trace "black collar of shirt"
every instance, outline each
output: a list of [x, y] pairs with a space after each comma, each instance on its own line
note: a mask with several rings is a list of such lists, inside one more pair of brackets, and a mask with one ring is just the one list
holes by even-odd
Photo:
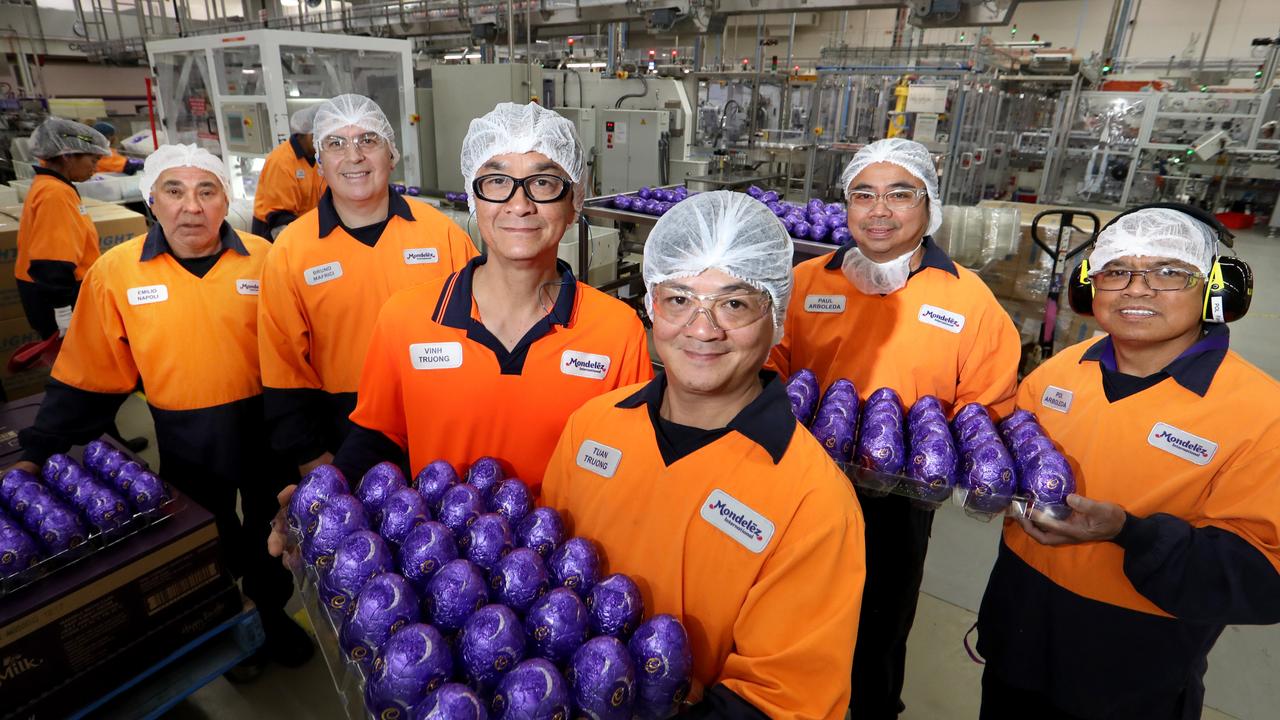
[[[1229, 328], [1223, 324], [1210, 324], [1201, 339], [1181, 354], [1154, 377], [1172, 377], [1178, 384], [1202, 397], [1206, 395], [1229, 348]], [[1116, 362], [1114, 347], [1109, 335], [1090, 346], [1082, 356], [1080, 362], [1090, 361], [1098, 362], [1104, 372], [1119, 373]]]
[[[775, 465], [779, 463], [789, 447], [796, 425], [784, 384], [774, 372], [764, 371], [759, 374], [764, 387], [762, 393], [739, 412], [727, 425], [727, 429], [737, 431], [760, 446], [768, 452]], [[646, 404], [657, 437], [662, 436], [659, 426], [660, 410], [667, 383], [665, 372], [659, 372], [656, 377], [635, 393], [618, 403], [616, 407], [630, 410]], [[680, 458], [668, 458], [663, 456], [668, 466]]]
[[[141, 254], [140, 261], [148, 261], [164, 253], [173, 254], [162, 227], [158, 222], [153, 224], [146, 236]], [[219, 231], [220, 241], [220, 249], [218, 253], [230, 249], [244, 256], [250, 255], [248, 251], [240, 237], [230, 225], [224, 220]]]
[[78, 197], [79, 195], [78, 190], [70, 180], [56, 171], [43, 166], [37, 166], [33, 169], [36, 175], [45, 175], [56, 179], [66, 184], [74, 190], [75, 190]]
[[[327, 188], [318, 205], [319, 237], [326, 237], [343, 224], [333, 203], [332, 190]], [[386, 220], [390, 220], [394, 215], [410, 222], [416, 221], [406, 200], [389, 187], [388, 212]]]
[[313, 168], [316, 162], [314, 155], [306, 152], [301, 143], [301, 135], [297, 134], [292, 134], [288, 140], [297, 158], [306, 160]]
[[[924, 250], [919, 267], [911, 272], [909, 277], [913, 276], [927, 268], [936, 268], [959, 278], [959, 273], [952, 259], [932, 240], [931, 236], [925, 236], [922, 242]], [[825, 266], [827, 270], [840, 270], [846, 255], [850, 249], [856, 245], [856, 241], [851, 240], [836, 250], [831, 259]]]

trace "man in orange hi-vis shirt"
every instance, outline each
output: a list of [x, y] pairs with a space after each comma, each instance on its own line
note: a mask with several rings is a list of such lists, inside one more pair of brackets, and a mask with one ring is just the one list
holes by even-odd
[[1071, 465], [1078, 494], [1066, 498], [1072, 512], [1064, 522], [1043, 514], [1007, 524], [978, 616], [978, 648], [985, 658], [981, 718], [1153, 718], [1187, 720], [1201, 717], [1209, 652], [1227, 625], [1275, 624], [1280, 620], [1280, 383], [1230, 350], [1226, 324], [1246, 311], [1252, 280], [1237, 257], [1218, 257], [1217, 244], [1230, 235], [1213, 216], [1193, 208], [1166, 205], [1133, 209], [1103, 228], [1083, 270], [1072, 274], [1072, 307], [1095, 317], [1108, 336], [1079, 343], [1048, 360], [1025, 379], [1018, 392], [1018, 408], [1032, 411]]
[[780, 377], [761, 370], [770, 349], [779, 338], [791, 283], [792, 243], [781, 223], [760, 203], [740, 193], [709, 192], [687, 198], [658, 221], [645, 244], [644, 275], [654, 325], [653, 338], [666, 370], [649, 383], [623, 388], [591, 400], [570, 417], [543, 481], [543, 503], [560, 510], [574, 533], [599, 543], [608, 571], [626, 573], [637, 581], [648, 614], [669, 613], [682, 620], [689, 635], [694, 665], [693, 718], [843, 719], [849, 704], [849, 675], [864, 573], [862, 517], [851, 485], [818, 442], [795, 420]]
[[314, 105], [294, 112], [290, 118], [290, 137], [268, 154], [258, 180], [255, 192], [252, 231], [267, 240], [273, 240], [291, 223], [305, 213], [317, 207], [327, 185], [317, 170], [313, 126], [314, 118], [321, 105]]

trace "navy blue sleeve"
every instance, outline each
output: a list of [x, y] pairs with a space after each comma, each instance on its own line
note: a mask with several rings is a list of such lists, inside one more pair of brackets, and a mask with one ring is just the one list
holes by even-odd
[[1263, 553], [1238, 535], [1217, 527], [1197, 528], [1177, 517], [1161, 513], [1143, 518], [1129, 515], [1120, 533], [1113, 541], [1124, 549], [1124, 572], [1136, 589], [1164, 611], [1184, 621], [1208, 624], [1271, 624], [1280, 622], [1280, 574]]
[[768, 716], [746, 700], [722, 684], [717, 684], [707, 689], [701, 701], [692, 707], [688, 712], [678, 717], [700, 720], [768, 720]]
[[19, 438], [23, 450], [22, 459], [40, 465], [52, 454], [66, 452], [72, 445], [81, 445], [99, 437], [113, 426], [116, 414], [129, 393], [99, 393], [83, 390], [52, 379], [47, 384], [45, 395], [33, 425], [20, 431]]
[[407, 464], [407, 455], [398, 444], [380, 432], [354, 424], [335, 456], [333, 463], [349, 479], [360, 479], [372, 467], [380, 462], [389, 461], [401, 466], [403, 470]]
[[266, 419], [272, 446], [275, 451], [293, 459], [296, 464], [302, 465], [316, 459], [328, 450], [326, 442], [330, 435], [325, 425], [325, 419], [331, 416], [325, 393], [320, 390], [305, 388], [291, 388], [287, 389], [264, 387], [263, 394]]

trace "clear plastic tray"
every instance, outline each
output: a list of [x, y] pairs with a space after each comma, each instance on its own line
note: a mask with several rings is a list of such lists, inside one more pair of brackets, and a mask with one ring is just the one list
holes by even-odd
[[875, 471], [854, 463], [836, 463], [862, 494], [872, 497], [882, 497], [892, 494], [908, 498], [912, 504], [927, 510], [937, 510], [949, 499], [969, 516], [986, 523], [997, 517], [1029, 517], [1036, 512], [1043, 512], [1057, 519], [1065, 519], [1072, 511], [1065, 505], [1040, 503], [1028, 496], [1015, 494], [998, 510], [989, 509], [1002, 504], [998, 501], [980, 498], [965, 487], [944, 485], [926, 486], [909, 477]]
[[301, 558], [295, 535], [291, 531], [290, 556], [290, 565], [303, 607], [316, 634], [317, 644], [328, 668], [336, 691], [339, 696], [343, 710], [349, 720], [377, 720], [367, 711], [364, 699], [364, 690], [368, 677], [363, 666], [349, 659], [341, 647], [338, 638], [343, 618], [331, 610], [321, 597], [318, 589], [319, 577], [315, 569], [305, 565]]

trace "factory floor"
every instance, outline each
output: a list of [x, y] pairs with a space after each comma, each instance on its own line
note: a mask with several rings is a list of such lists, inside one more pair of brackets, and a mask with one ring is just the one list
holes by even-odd
[[[978, 716], [981, 666], [972, 661], [964, 650], [963, 637], [975, 621], [975, 611], [995, 555], [999, 526], [972, 520], [948, 506], [937, 513], [919, 608], [909, 647], [902, 720], [966, 720]], [[324, 661], [318, 654], [308, 665], [295, 670], [272, 667], [256, 682], [236, 686], [218, 679], [174, 708], [166, 717], [183, 720], [293, 717], [297, 720], [336, 720], [343, 716]], [[1280, 689], [1273, 681], [1280, 673], [1280, 626], [1228, 628], [1210, 657], [1205, 720], [1257, 720], [1273, 716], [1280, 703]], [[1232, 326], [1232, 347], [1274, 377], [1280, 378], [1280, 290], [1274, 282], [1280, 275], [1280, 239], [1267, 240], [1265, 230], [1241, 232], [1235, 250], [1253, 266], [1258, 286], [1249, 316]], [[143, 434], [155, 439], [146, 407], [135, 395], [122, 410], [118, 423], [126, 435]], [[156, 462], [153, 448], [146, 459]]]

